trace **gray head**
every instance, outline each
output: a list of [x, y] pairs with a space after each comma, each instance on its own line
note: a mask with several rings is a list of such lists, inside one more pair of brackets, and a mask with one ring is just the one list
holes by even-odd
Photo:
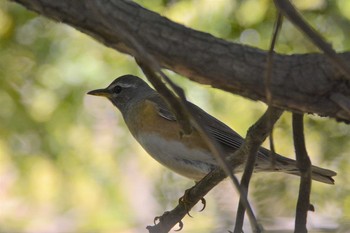
[[86, 94], [106, 97], [123, 113], [127, 109], [129, 105], [138, 101], [155, 92], [148, 84], [141, 79], [135, 76], [131, 75], [126, 75], [119, 77], [112, 82], [109, 86], [103, 89], [92, 90]]

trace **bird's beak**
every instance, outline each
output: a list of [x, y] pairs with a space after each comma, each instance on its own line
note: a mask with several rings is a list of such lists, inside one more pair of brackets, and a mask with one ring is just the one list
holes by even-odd
[[98, 96], [109, 97], [111, 96], [111, 92], [107, 89], [98, 89], [90, 91], [86, 94]]

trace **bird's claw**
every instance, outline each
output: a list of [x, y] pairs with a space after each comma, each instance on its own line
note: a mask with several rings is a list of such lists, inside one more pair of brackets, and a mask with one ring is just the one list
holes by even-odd
[[[189, 193], [191, 190], [192, 189], [187, 189], [184, 194], [180, 199], [179, 197], [179, 204], [183, 204], [187, 212], [187, 215], [191, 217], [192, 217], [190, 213], [189, 214], [190, 209], [189, 206], [190, 202], [188, 201], [188, 197]], [[206, 201], [204, 197], [203, 196], [200, 200], [203, 205], [202, 209], [198, 212], [202, 212], [206, 207]]]
[[202, 212], [206, 207], [206, 201], [204, 197], [201, 198], [201, 204], [202, 202], [203, 206], [201, 210], [198, 212]]
[[189, 190], [186, 190], [184, 196], [180, 197], [179, 200], [179, 204], [183, 204], [185, 208], [186, 212], [189, 217], [193, 217], [190, 213], [190, 209], [188, 205], [189, 203], [186, 198], [186, 196], [189, 194], [187, 194]]
[[182, 230], [184, 225], [182, 221], [181, 220], [177, 223], [179, 224], [179, 229], [175, 230], [176, 231], [181, 231]]
[[[162, 222], [163, 218], [171, 212], [167, 211], [165, 212], [164, 212], [162, 216], [156, 216], [154, 219], [154, 225], [157, 225], [157, 221], [158, 223]], [[182, 230], [184, 225], [182, 221], [181, 220], [177, 223], [179, 224], [179, 229], [175, 230], [176, 231], [180, 231]]]
[[162, 216], [157, 216], [155, 217], [153, 223], [154, 221], [154, 225], [157, 225], [157, 221], [161, 222], [160, 221], [162, 220], [160, 220]]

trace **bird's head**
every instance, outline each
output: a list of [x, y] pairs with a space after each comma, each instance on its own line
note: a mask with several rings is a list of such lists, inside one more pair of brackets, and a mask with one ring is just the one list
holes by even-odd
[[144, 98], [154, 91], [148, 84], [141, 79], [135, 76], [131, 75], [126, 75], [119, 77], [112, 82], [109, 86], [103, 89], [98, 89], [90, 91], [86, 94], [98, 96], [102, 96], [107, 98], [123, 113], [134, 103]]

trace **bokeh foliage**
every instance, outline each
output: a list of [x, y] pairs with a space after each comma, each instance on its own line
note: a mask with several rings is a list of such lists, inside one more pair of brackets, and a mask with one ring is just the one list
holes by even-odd
[[[85, 35], [66, 25], [48, 20], [31, 12], [16, 4], [4, 0], [0, 0], [0, 209], [0, 232], [143, 232], [146, 224], [151, 224], [154, 216], [175, 205], [177, 200], [192, 183], [162, 168], [144, 153], [128, 133], [118, 112], [106, 100], [85, 96], [88, 90], [105, 86], [116, 77], [128, 73], [143, 76], [132, 58], [107, 48]], [[177, 0], [138, 0], [140, 4], [185, 25], [228, 40], [264, 49], [268, 49], [276, 13], [271, 1], [265, 0]], [[338, 172], [335, 187], [314, 183], [311, 200], [316, 208], [316, 213], [310, 215], [310, 221], [314, 228], [323, 227], [345, 229], [350, 219], [350, 186], [346, 180], [350, 175], [349, 140], [350, 126], [324, 118], [308, 115], [306, 122], [307, 144], [313, 163], [334, 169]], [[168, 72], [170, 76], [184, 88], [190, 99], [244, 135], [247, 129], [266, 109], [265, 105], [193, 83]], [[279, 224], [282, 229], [288, 225], [281, 225], [281, 216], [292, 220], [297, 193], [298, 179], [286, 175], [268, 174], [256, 174], [252, 180], [251, 199], [259, 217]], [[346, 0], [295, 0], [294, 2], [311, 24], [329, 40], [337, 51], [350, 51], [350, 3]], [[185, 232], [221, 232], [232, 224], [235, 205], [227, 206], [231, 198], [237, 200], [235, 192], [224, 200], [220, 199], [220, 190], [216, 189], [208, 198], [208, 208], [194, 219], [185, 219]], [[288, 54], [316, 52], [316, 48], [286, 20], [276, 48], [278, 52]], [[286, 113], [276, 126], [275, 133], [277, 151], [282, 154], [293, 156], [290, 113]], [[227, 184], [224, 189], [233, 189]]]

